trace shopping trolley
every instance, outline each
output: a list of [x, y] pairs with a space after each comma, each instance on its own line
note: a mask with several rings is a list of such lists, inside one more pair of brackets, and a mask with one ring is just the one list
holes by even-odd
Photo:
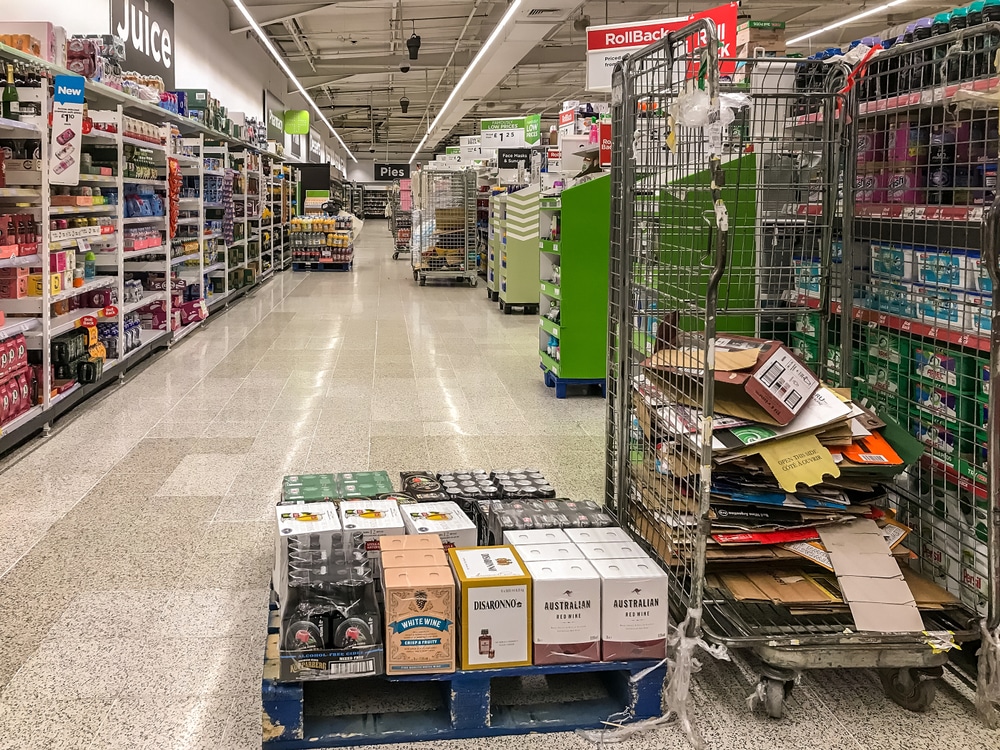
[[477, 204], [476, 175], [473, 170], [466, 168], [459, 169], [429, 164], [418, 173], [417, 180], [419, 184], [414, 195], [417, 208], [412, 215], [414, 251], [410, 251], [414, 278], [422, 286], [430, 279], [442, 279], [466, 281], [473, 287], [477, 286]]
[[[719, 571], [733, 570], [733, 557], [710, 542], [713, 497], [719, 485], [744, 481], [713, 465], [712, 435], [715, 424], [715, 355], [720, 335], [733, 334], [790, 341], [803, 314], [810, 314], [818, 345], [812, 361], [816, 373], [836, 384], [839, 376], [826, 368], [833, 339], [839, 334], [835, 298], [851, 285], [838, 249], [853, 237], [852, 212], [839, 187], [854, 180], [854, 146], [847, 69], [803, 69], [803, 61], [766, 58], [742, 61], [718, 59], [716, 25], [701, 19], [622, 61], [613, 75], [612, 204], [606, 500], [621, 522], [663, 562], [670, 577], [673, 665], [665, 692], [665, 706], [691, 728], [687, 709], [694, 650], [701, 646], [720, 656], [727, 649], [747, 651], [759, 662], [760, 681], [752, 698], [778, 719], [800, 671], [835, 667], [878, 668], [888, 697], [916, 711], [928, 707], [935, 691], [932, 676], [939, 674], [951, 647], [978, 634], [975, 614], [960, 606], [922, 613], [927, 633], [886, 634], [857, 631], [851, 615], [841, 610], [805, 615], [782, 605], [739, 600], [720, 582]], [[673, 361], [673, 368], [654, 369], [656, 361]]]

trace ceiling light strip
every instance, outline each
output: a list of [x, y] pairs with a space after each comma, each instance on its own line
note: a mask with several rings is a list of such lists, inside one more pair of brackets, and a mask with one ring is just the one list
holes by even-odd
[[787, 45], [793, 45], [829, 31], [836, 29], [867, 17], [887, 10], [908, 1], [906, 0], [891, 0], [891, 1], [861, 12], [808, 33], [797, 37], [788, 41]]
[[331, 132], [353, 161], [357, 163], [357, 159], [328, 119], [291, 70], [277, 50], [241, 0], [232, 0], [254, 31], [258, 38], [285, 74], [291, 80], [318, 117], [325, 123]]
[[458, 92], [467, 80], [476, 66], [485, 56], [489, 48], [496, 40], [513, 17], [523, 0], [514, 0], [502, 18], [465, 71], [451, 92], [409, 160], [412, 163], [432, 132], [451, 104]]

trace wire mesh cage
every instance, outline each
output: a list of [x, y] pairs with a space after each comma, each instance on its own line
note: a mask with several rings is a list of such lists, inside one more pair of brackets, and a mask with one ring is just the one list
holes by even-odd
[[411, 253], [414, 276], [423, 285], [428, 278], [465, 280], [475, 287], [477, 279], [476, 265], [477, 245], [477, 233], [476, 174], [470, 169], [437, 168], [429, 164], [418, 173], [419, 188], [416, 193], [419, 208], [413, 215], [414, 230], [417, 235], [417, 253]]
[[[797, 670], [819, 666], [884, 667], [883, 681], [891, 698], [914, 709], [930, 702], [934, 689], [910, 669], [933, 669], [947, 660], [947, 650], [929, 649], [922, 633], [862, 632], [830, 566], [812, 552], [823, 548], [815, 529], [865, 515], [902, 527], [909, 518], [897, 499], [912, 480], [906, 475], [894, 485], [891, 472], [847, 472], [846, 463], [797, 485], [782, 476], [790, 456], [769, 454], [768, 441], [795, 434], [807, 421], [821, 451], [853, 440], [845, 414], [858, 407], [834, 393], [830, 385], [859, 386], [853, 374], [860, 327], [852, 323], [855, 299], [866, 278], [853, 253], [856, 118], [852, 90], [858, 74], [845, 66], [775, 58], [717, 59], [714, 23], [701, 20], [624, 60], [613, 77], [612, 224], [606, 497], [621, 521], [663, 561], [670, 575], [671, 615], [677, 625], [674, 650], [689, 653], [702, 633], [709, 643], [753, 650], [764, 663], [758, 695], [772, 716], [779, 716]], [[831, 597], [795, 603], [751, 594], [741, 585], [744, 567], [757, 564], [799, 572]], [[923, 629], [949, 632], [947, 644], [974, 636], [976, 628], [960, 596], [941, 587], [939, 601], [922, 609]], [[668, 691], [672, 710], [683, 711], [690, 659], [681, 657]], [[785, 531], [786, 543], [755, 543], [761, 531]], [[906, 419], [895, 433], [909, 448]], [[919, 532], [907, 539], [920, 555]], [[736, 374], [753, 371], [751, 387]], [[901, 561], [910, 555], [901, 544], [895, 553]]]

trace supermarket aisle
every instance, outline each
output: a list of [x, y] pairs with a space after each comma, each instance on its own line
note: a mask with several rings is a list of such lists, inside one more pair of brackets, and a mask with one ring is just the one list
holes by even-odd
[[[0, 657], [0, 748], [246, 750], [260, 746], [259, 680], [271, 548], [271, 511], [282, 474], [313, 471], [536, 465], [569, 497], [601, 497], [604, 402], [593, 398], [559, 401], [543, 386], [537, 363], [536, 318], [501, 315], [485, 301], [482, 287], [417, 287], [405, 260], [393, 261], [385, 222], [371, 220], [360, 240], [354, 274], [283, 274], [69, 423], [0, 475]], [[884, 701], [872, 674], [826, 673], [807, 677], [788, 707], [792, 718], [780, 725], [747, 716], [744, 700], [750, 689], [736, 666], [710, 664], [696, 687], [699, 717], [710, 747], [799, 748], [822, 742], [826, 748], [994, 748], [997, 741], [974, 721], [967, 696], [948, 684], [930, 716], [915, 717]], [[573, 735], [435, 744], [434, 750], [496, 748], [525, 750], [591, 747]], [[688, 747], [670, 726], [622, 745], [623, 749]]]

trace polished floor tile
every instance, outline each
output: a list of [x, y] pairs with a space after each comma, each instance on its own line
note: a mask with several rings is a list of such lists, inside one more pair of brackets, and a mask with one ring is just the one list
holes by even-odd
[[[407, 260], [393, 261], [385, 223], [371, 221], [359, 241], [353, 274], [282, 274], [134, 375], [64, 419], [49, 438], [36, 440], [0, 464], [0, 750], [208, 750], [252, 750], [260, 745], [260, 670], [273, 551], [270, 523], [283, 474], [384, 468], [396, 476], [404, 469], [539, 468], [565, 497], [600, 499], [603, 495], [605, 401], [592, 395], [559, 401], [543, 383], [537, 360], [537, 322], [532, 316], [502, 316], [480, 287], [414, 284]], [[791, 697], [786, 721], [775, 723], [746, 708], [757, 677], [744, 663], [718, 663], [706, 658], [692, 689], [692, 713], [708, 748], [787, 750], [823, 746], [826, 750], [996, 748], [999, 736], [984, 729], [973, 715], [970, 691], [952, 677], [945, 681], [929, 714], [910, 715], [885, 700], [873, 672], [825, 671], [804, 676]], [[584, 750], [595, 745], [574, 733], [384, 746], [396, 750]], [[691, 747], [677, 725], [669, 724], [619, 741], [620, 750], [678, 750]], [[500, 686], [497, 698], [522, 703], [546, 685]], [[346, 697], [358, 704], [385, 705], [385, 692], [357, 689]], [[418, 709], [441, 698], [435, 690], [389, 701]], [[573, 692], [586, 699], [599, 685], [580, 679]], [[342, 696], [342, 682], [327, 688]]]

